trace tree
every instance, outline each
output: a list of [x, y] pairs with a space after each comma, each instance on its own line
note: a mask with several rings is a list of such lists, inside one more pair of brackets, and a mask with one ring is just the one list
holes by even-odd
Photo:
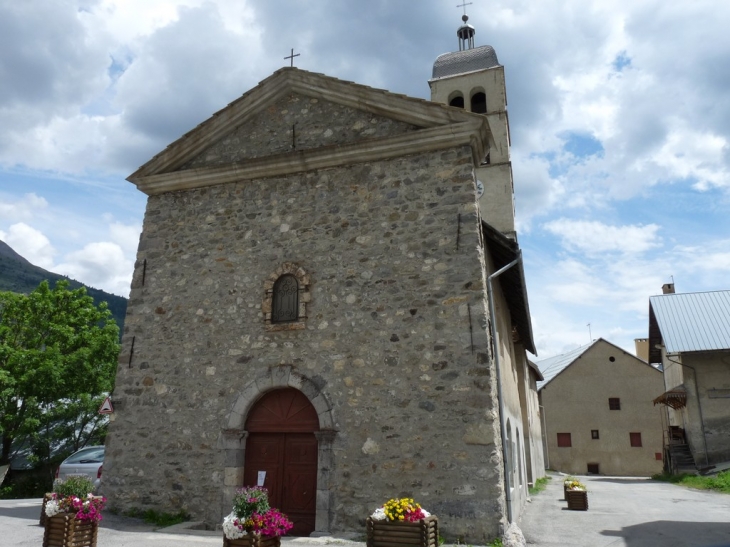
[[69, 290], [67, 281], [58, 281], [52, 290], [46, 280], [28, 295], [0, 291], [0, 430], [2, 434], [1, 465], [9, 462], [13, 441], [37, 437], [50, 421], [57, 419], [63, 408], [73, 407], [78, 402], [90, 401], [102, 394], [111, 392], [119, 349], [118, 329], [105, 302], [96, 307], [84, 288]]

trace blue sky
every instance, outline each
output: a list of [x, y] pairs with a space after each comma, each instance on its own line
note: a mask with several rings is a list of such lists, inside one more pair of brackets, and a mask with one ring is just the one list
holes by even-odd
[[[730, 69], [730, 4], [706, 0], [663, 2], [657, 0], [570, 2], [562, 0], [476, 0], [467, 8], [478, 45], [492, 44], [506, 72], [519, 239], [523, 248], [534, 333], [540, 360], [584, 344], [599, 335], [633, 352], [633, 338], [646, 337], [648, 298], [673, 279], [679, 292], [727, 289], [730, 270]], [[432, 64], [439, 54], [457, 49], [456, 30], [461, 23], [457, 2], [442, 0], [375, 0], [368, 2], [333, 0], [119, 0], [0, 1], [0, 238], [35, 264], [118, 294], [127, 296], [146, 199], [124, 178], [165, 146], [280, 68], [292, 47], [300, 54], [295, 63], [301, 68], [426, 99]]]

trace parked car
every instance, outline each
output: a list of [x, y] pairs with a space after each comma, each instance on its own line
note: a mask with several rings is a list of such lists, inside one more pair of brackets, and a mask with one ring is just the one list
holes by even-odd
[[105, 446], [91, 446], [89, 447], [84, 447], [67, 458], [62, 462], [56, 472], [56, 479], [65, 479], [69, 476], [76, 475], [84, 475], [89, 477], [94, 483], [94, 493], [98, 490], [100, 484], [105, 450]]

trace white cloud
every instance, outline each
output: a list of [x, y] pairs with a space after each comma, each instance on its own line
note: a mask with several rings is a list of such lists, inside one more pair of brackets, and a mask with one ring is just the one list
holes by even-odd
[[111, 242], [97, 242], [87, 244], [82, 250], [71, 252], [64, 257], [64, 261], [55, 267], [56, 272], [80, 281], [89, 286], [127, 297], [129, 292], [133, 267], [133, 262], [127, 258], [119, 245]]
[[118, 244], [124, 252], [126, 256], [135, 256], [139, 242], [139, 237], [141, 232], [142, 226], [138, 224], [127, 225], [117, 222], [112, 222], [109, 227], [110, 236], [114, 243]]
[[608, 252], [633, 253], [641, 253], [661, 245], [661, 240], [657, 234], [660, 226], [653, 224], [645, 225], [612, 226], [596, 221], [578, 221], [562, 218], [544, 224], [543, 228], [561, 238], [564, 246], [568, 249], [585, 253], [591, 255]]
[[46, 199], [34, 193], [28, 193], [17, 199], [7, 198], [3, 198], [0, 194], [0, 219], [9, 222], [24, 220], [28, 221], [34, 218], [39, 212], [48, 208], [48, 203]]
[[[675, 274], [679, 290], [703, 290], [727, 285], [730, 251], [722, 219], [716, 212], [706, 221], [707, 209], [723, 210], [730, 196], [730, 72], [719, 67], [730, 66], [730, 34], [726, 30], [730, 4], [709, 0], [666, 2], [655, 0], [574, 2], [495, 0], [488, 11], [472, 6], [470, 22], [477, 27], [477, 45], [492, 44], [506, 70], [518, 228], [530, 274], [530, 302], [542, 356], [586, 342], [588, 321], [595, 336], [620, 337], [623, 347], [630, 347], [630, 336], [645, 334], [646, 298]], [[454, 50], [460, 13], [452, 4], [423, 0], [415, 11], [411, 2], [184, 0], [66, 0], [38, 8], [40, 0], [0, 3], [0, 33], [9, 45], [0, 54], [0, 137], [0, 165], [43, 170], [43, 189], [32, 198], [18, 196], [33, 191], [33, 183], [0, 193], [0, 236], [8, 238], [13, 222], [33, 227], [49, 264], [49, 245], [80, 281], [127, 294], [144, 202], [122, 178], [174, 139], [284, 65], [290, 46], [302, 54], [295, 64], [305, 69], [426, 99], [430, 66], [438, 54]], [[588, 136], [601, 152], [581, 155], [569, 146], [569, 135]], [[71, 184], [52, 180], [52, 173], [85, 173]], [[688, 220], [686, 208], [702, 218]], [[36, 233], [48, 235], [45, 248]]]
[[56, 253], [48, 238], [40, 231], [22, 222], [11, 225], [7, 233], [3, 233], [3, 239], [12, 249], [34, 265], [47, 269], [51, 267], [53, 263], [53, 257]]

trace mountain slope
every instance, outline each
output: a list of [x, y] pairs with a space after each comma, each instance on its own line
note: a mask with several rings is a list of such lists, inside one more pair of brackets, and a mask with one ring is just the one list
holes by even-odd
[[[33, 290], [44, 280], [48, 280], [52, 288], [56, 281], [63, 279], [69, 280], [70, 288], [74, 289], [85, 285], [61, 275], [50, 272], [32, 264], [16, 252], [4, 242], [0, 240], [0, 291], [9, 291], [27, 294]], [[92, 297], [97, 305], [102, 301], [106, 301], [111, 312], [122, 333], [128, 299], [86, 286], [87, 294]]]

